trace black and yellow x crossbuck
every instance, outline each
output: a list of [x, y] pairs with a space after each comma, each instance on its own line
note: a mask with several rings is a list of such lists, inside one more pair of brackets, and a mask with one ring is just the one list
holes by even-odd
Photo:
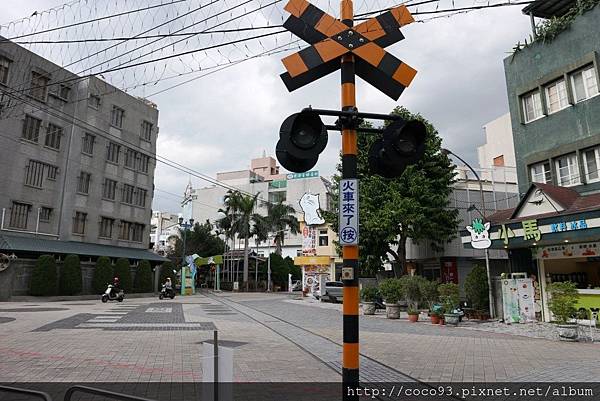
[[348, 53], [355, 56], [355, 67], [357, 75], [396, 101], [416, 75], [416, 70], [383, 49], [405, 38], [399, 28], [415, 21], [405, 6], [401, 5], [353, 27], [347, 25], [304, 0], [290, 0], [284, 9], [291, 14], [284, 24], [285, 28], [310, 44], [310, 46], [281, 60], [288, 71], [280, 76], [290, 92], [340, 69], [340, 59]]

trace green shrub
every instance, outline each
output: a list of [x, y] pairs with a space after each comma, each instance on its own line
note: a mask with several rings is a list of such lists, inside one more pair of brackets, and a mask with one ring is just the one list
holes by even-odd
[[150, 263], [146, 260], [141, 260], [136, 270], [134, 281], [134, 291], [141, 293], [148, 293], [153, 291], [152, 286], [152, 271]]
[[103, 293], [106, 289], [107, 284], [112, 283], [113, 277], [113, 268], [110, 259], [107, 257], [99, 257], [97, 260], [93, 275], [92, 282], [92, 290], [96, 293]]
[[379, 286], [382, 296], [387, 304], [397, 304], [402, 297], [402, 288], [401, 281], [395, 278], [391, 278], [382, 281]]
[[402, 299], [407, 303], [409, 311], [415, 312], [418, 308], [418, 306], [422, 299], [421, 288], [421, 282], [426, 280], [424, 277], [418, 276], [405, 275], [400, 278], [400, 282], [402, 290]]
[[567, 323], [569, 319], [575, 315], [577, 311], [576, 305], [579, 298], [579, 294], [576, 285], [569, 281], [565, 282], [558, 282], [550, 284], [547, 289], [551, 297], [548, 306], [554, 317], [559, 324], [563, 324]]
[[365, 302], [374, 302], [380, 295], [380, 291], [378, 287], [372, 286], [368, 286], [361, 289], [361, 299]]
[[57, 295], [58, 291], [58, 286], [56, 262], [53, 255], [41, 255], [38, 259], [32, 273], [30, 284], [30, 294], [36, 296], [48, 296]]
[[120, 286], [125, 292], [132, 292], [132, 280], [129, 260], [125, 258], [118, 258], [115, 264], [114, 271], [114, 276], [119, 278]]
[[68, 255], [65, 259], [62, 268], [60, 272], [59, 287], [61, 295], [74, 295], [80, 293], [82, 289], [82, 278], [80, 264], [80, 260], [78, 255]]
[[465, 294], [467, 299], [474, 309], [484, 311], [489, 310], [489, 290], [487, 277], [487, 273], [485, 267], [476, 264], [467, 276], [464, 284]]
[[451, 313], [452, 310], [458, 306], [460, 301], [459, 288], [457, 284], [453, 283], [446, 283], [438, 285], [438, 291], [440, 295], [440, 301], [442, 304], [446, 313]]
[[420, 291], [423, 299], [427, 304], [430, 311], [432, 311], [434, 304], [438, 302], [439, 293], [438, 292], [438, 282], [428, 280], [424, 279], [419, 283], [420, 287]]
[[162, 284], [166, 282], [167, 277], [171, 278], [172, 283], [175, 284], [176, 280], [176, 273], [173, 273], [174, 268], [173, 267], [173, 263], [170, 261], [166, 261], [160, 266], [159, 283], [160, 284]]

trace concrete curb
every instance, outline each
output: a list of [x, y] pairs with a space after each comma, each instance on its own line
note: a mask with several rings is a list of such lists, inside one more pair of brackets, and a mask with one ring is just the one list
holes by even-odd
[[[98, 295], [87, 295], [65, 296], [52, 296], [48, 297], [34, 296], [12, 296], [9, 300], [3, 302], [59, 302], [66, 301], [89, 300], [99, 300], [101, 296], [100, 294]], [[125, 299], [138, 298], [152, 298], [158, 295], [151, 293], [134, 293], [132, 294], [125, 294]]]

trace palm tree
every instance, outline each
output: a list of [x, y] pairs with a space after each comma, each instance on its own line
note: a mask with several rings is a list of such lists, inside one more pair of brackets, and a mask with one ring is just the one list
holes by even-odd
[[268, 220], [263, 216], [256, 213], [252, 215], [252, 224], [253, 224], [251, 232], [252, 236], [255, 237], [257, 255], [255, 269], [255, 287], [257, 286], [258, 280], [258, 249], [261, 243], [267, 241], [269, 232], [269, 227]]
[[244, 257], [243, 280], [247, 292], [248, 288], [248, 274], [249, 260], [248, 256], [249, 240], [252, 235], [252, 216], [255, 215], [254, 211], [256, 207], [259, 193], [252, 196], [248, 196], [243, 194], [238, 191], [228, 191], [224, 200], [228, 214], [231, 224], [231, 232], [244, 240]]
[[285, 231], [288, 230], [293, 234], [298, 234], [300, 231], [299, 223], [295, 215], [296, 211], [292, 206], [285, 204], [281, 201], [277, 203], [266, 203], [267, 211], [267, 217], [269, 224], [270, 232], [274, 233], [275, 253], [281, 256], [282, 252], [282, 246], [284, 245]]

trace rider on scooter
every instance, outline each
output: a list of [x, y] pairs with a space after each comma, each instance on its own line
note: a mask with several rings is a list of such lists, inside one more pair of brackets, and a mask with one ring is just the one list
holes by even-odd
[[164, 282], [165, 290], [168, 293], [172, 291], [172, 283], [170, 277], [167, 277], [165, 283]]
[[118, 277], [114, 277], [113, 281], [113, 285], [112, 292], [113, 296], [116, 296], [120, 291], [120, 282]]

